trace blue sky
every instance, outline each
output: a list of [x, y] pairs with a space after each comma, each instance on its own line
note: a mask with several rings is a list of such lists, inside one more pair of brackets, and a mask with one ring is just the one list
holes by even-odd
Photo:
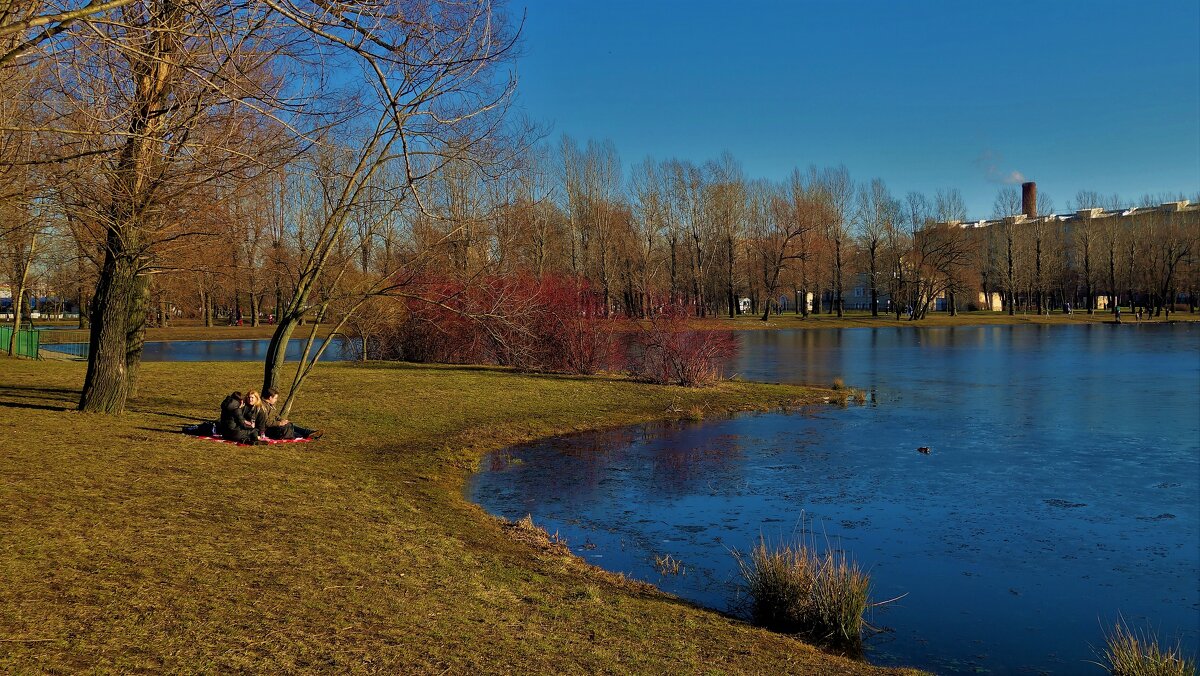
[[530, 0], [509, 5], [514, 13], [526, 12], [523, 54], [517, 64], [521, 107], [532, 118], [552, 125], [552, 139], [566, 132], [579, 140], [612, 138], [627, 167], [647, 156], [705, 161], [728, 149], [741, 161], [748, 176], [781, 179], [795, 166], [845, 164], [856, 179], [883, 178], [896, 195], [956, 186], [963, 192], [971, 217], [989, 217], [996, 190], [1017, 171], [1051, 196], [1060, 212], [1078, 189], [1091, 189], [1132, 199], [1148, 192], [1200, 192], [1200, 0], [1150, 2], [906, 2], [630, 1]]

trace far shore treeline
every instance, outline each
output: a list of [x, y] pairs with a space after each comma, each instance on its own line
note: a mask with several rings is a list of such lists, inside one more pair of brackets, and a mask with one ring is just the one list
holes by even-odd
[[[487, 354], [505, 354], [529, 341], [530, 312], [549, 303], [588, 319], [759, 315], [785, 310], [840, 314], [850, 306], [920, 320], [929, 312], [986, 309], [1043, 313], [1070, 306], [1088, 312], [1133, 303], [1158, 313], [1195, 308], [1200, 291], [1198, 195], [1147, 195], [1132, 201], [1082, 190], [1063, 203], [1063, 214], [1091, 210], [1092, 218], [1052, 219], [1056, 206], [1044, 192], [1031, 215], [1013, 188], [999, 190], [990, 223], [971, 228], [961, 194], [952, 187], [894, 196], [881, 179], [852, 177], [844, 167], [801, 168], [779, 181], [746, 176], [732, 154], [707, 160], [648, 158], [626, 165], [612, 141], [553, 136], [512, 111], [516, 87], [510, 72], [520, 42], [519, 14], [488, 0], [340, 5], [197, 1], [83, 2], [63, 13], [33, 3], [0, 15], [0, 286], [16, 323], [31, 304], [80, 311], [80, 324], [90, 329], [89, 363], [79, 408], [118, 413], [135, 392], [145, 328], [185, 318], [216, 322], [275, 323], [262, 387], [279, 387], [286, 344], [300, 326], [405, 340], [379, 349], [401, 355], [446, 348], [433, 337], [450, 334]], [[297, 390], [315, 361], [302, 361], [290, 389]]]

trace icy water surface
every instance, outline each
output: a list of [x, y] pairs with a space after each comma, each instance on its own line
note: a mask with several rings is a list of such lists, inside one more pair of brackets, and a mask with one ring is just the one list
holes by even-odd
[[[201, 341], [151, 341], [144, 344], [142, 360], [150, 362], [161, 361], [261, 361], [265, 359], [270, 341], [266, 339], [224, 339]], [[343, 350], [343, 339], [337, 337], [321, 358], [325, 361], [343, 361], [349, 358]], [[80, 355], [86, 354], [87, 344], [59, 344], [55, 345], [42, 345], [41, 349]], [[286, 354], [286, 361], [297, 361], [302, 353], [306, 339], [290, 339]], [[321, 345], [319, 340], [313, 347], [314, 352]]]
[[[868, 406], [753, 415], [699, 423], [657, 425], [550, 440], [492, 455], [468, 488], [469, 496], [493, 512], [515, 519], [530, 513], [538, 524], [565, 537], [580, 556], [714, 608], [737, 611], [737, 573], [730, 549], [747, 550], [760, 534], [774, 541], [793, 535], [802, 516], [871, 571], [876, 600], [908, 595], [868, 619], [887, 630], [868, 641], [868, 659], [875, 663], [919, 666], [940, 673], [1104, 673], [1094, 664], [1104, 631], [1119, 615], [1136, 628], [1150, 627], [1194, 656], [1200, 647], [1200, 327], [1103, 325], [807, 331], [744, 333], [735, 371], [751, 380], [826, 383], [837, 377], [874, 394]], [[685, 566], [682, 575], [660, 575], [653, 557], [669, 554]]]

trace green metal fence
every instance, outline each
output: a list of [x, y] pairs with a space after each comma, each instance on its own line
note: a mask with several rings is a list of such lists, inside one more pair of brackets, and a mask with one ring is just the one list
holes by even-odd
[[41, 358], [47, 358], [56, 357], [62, 355], [78, 358], [87, 358], [90, 335], [88, 330], [55, 328], [57, 329], [42, 329], [39, 337]]
[[[21, 329], [17, 331], [16, 354], [22, 356], [34, 358], [38, 358], [39, 354], [40, 340], [39, 331]], [[0, 352], [7, 353], [10, 345], [12, 326], [0, 326]]]

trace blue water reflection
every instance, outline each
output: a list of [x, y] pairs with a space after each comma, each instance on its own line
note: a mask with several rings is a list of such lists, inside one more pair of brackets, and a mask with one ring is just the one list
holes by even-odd
[[[736, 610], [736, 576], [730, 548], [746, 550], [760, 534], [772, 539], [791, 536], [803, 514], [871, 571], [877, 599], [908, 595], [871, 619], [890, 630], [870, 640], [871, 661], [918, 666], [940, 672], [1075, 673], [1101, 670], [1089, 663], [1118, 612], [1135, 627], [1152, 626], [1163, 638], [1178, 638], [1193, 656], [1200, 647], [1200, 330], [1192, 326], [1109, 326], [1101, 325], [808, 331], [747, 333], [735, 369], [744, 379], [826, 383], [837, 377], [872, 392], [874, 403], [859, 407], [758, 415], [694, 424], [658, 425], [557, 439], [491, 456], [467, 491], [489, 510], [515, 519], [526, 514], [567, 538], [579, 555], [713, 607]], [[686, 575], [660, 576], [652, 558], [667, 553], [684, 563]]]
[[[142, 360], [147, 362], [170, 361], [261, 361], [265, 359], [269, 343], [268, 339], [227, 339], [203, 341], [153, 341], [144, 343]], [[352, 358], [345, 348], [345, 341], [341, 338], [335, 338], [321, 359], [327, 361], [344, 361]], [[291, 339], [286, 354], [286, 361], [297, 361], [302, 353], [305, 339]], [[85, 344], [42, 345], [41, 350], [50, 350], [73, 354], [81, 354], [78, 348], [86, 348]], [[319, 342], [312, 347], [314, 351], [320, 346]]]

